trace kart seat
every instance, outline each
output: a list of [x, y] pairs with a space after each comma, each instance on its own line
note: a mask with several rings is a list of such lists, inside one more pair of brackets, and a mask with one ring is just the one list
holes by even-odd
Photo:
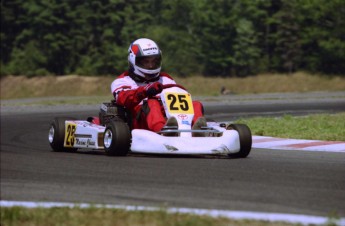
[[100, 120], [100, 118], [95, 116], [90, 116], [92, 117], [88, 117], [87, 120], [89, 122], [97, 125], [101, 125]]

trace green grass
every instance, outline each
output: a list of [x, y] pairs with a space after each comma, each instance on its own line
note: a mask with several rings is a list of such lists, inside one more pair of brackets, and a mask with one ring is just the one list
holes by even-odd
[[[234, 93], [241, 94], [263, 93], [286, 92], [300, 92], [323, 91], [345, 91], [345, 76], [330, 77], [318, 75], [313, 75], [302, 72], [298, 72], [290, 75], [282, 74], [264, 74], [242, 78], [232, 77], [206, 77], [200, 76], [180, 77], [174, 76], [177, 83], [183, 85], [194, 96], [219, 96], [221, 87], [224, 87]], [[112, 97], [110, 90], [110, 84], [117, 76], [84, 76], [71, 75], [67, 76], [45, 76], [28, 78], [24, 76], [7, 76], [1, 78], [0, 96], [1, 100], [21, 98], [57, 96], [107, 96]]]
[[92, 226], [96, 225], [109, 226], [160, 226], [158, 225], [167, 226], [238, 226], [242, 225], [257, 226], [273, 225], [280, 226], [295, 225], [282, 222], [274, 222], [247, 220], [233, 220], [226, 218], [213, 218], [209, 216], [200, 216], [191, 214], [175, 213], [169, 213], [165, 210], [157, 211], [127, 211], [119, 209], [95, 208], [81, 208], [77, 207], [73, 208], [62, 207], [46, 208], [33, 208], [13, 207], [7, 208], [1, 208], [1, 225], [4, 226], [34, 226], [75, 225]]
[[340, 113], [336, 114], [322, 114], [312, 115], [300, 117], [294, 117], [290, 115], [286, 115], [282, 117], [271, 118], [269, 117], [258, 117], [242, 119], [236, 121], [236, 123], [243, 123], [248, 125], [251, 130], [253, 135], [268, 136], [279, 137], [284, 138], [307, 139], [317, 140], [340, 141], [345, 141], [345, 113]]

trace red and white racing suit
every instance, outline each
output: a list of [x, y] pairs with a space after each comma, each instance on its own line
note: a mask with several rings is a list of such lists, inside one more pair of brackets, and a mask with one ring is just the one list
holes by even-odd
[[[130, 111], [132, 119], [132, 129], [145, 129], [150, 130], [155, 132], [159, 132], [166, 123], [166, 119], [162, 105], [158, 98], [147, 98], [146, 92], [144, 87], [151, 83], [155, 82], [159, 82], [164, 85], [171, 84], [176, 84], [172, 77], [166, 73], [161, 72], [159, 78], [152, 82], [137, 82], [132, 79], [129, 75], [127, 70], [111, 83], [111, 91], [113, 94], [117, 104], [123, 106]], [[194, 114], [193, 123], [200, 117], [203, 116], [203, 108], [202, 104], [198, 101], [193, 101]], [[148, 108], [143, 109], [143, 104], [146, 101]]]

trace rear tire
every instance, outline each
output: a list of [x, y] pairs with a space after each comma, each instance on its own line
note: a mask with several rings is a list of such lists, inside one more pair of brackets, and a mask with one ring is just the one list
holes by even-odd
[[244, 124], [230, 124], [227, 128], [227, 130], [231, 130], [232, 129], [237, 131], [239, 135], [240, 143], [240, 151], [236, 153], [228, 154], [229, 157], [234, 158], [246, 158], [249, 154], [251, 150], [252, 144], [252, 135], [250, 130], [248, 126]]
[[73, 152], [77, 151], [77, 148], [68, 148], [64, 147], [65, 129], [65, 121], [68, 120], [76, 120], [75, 118], [67, 117], [57, 117], [51, 122], [48, 137], [49, 142], [52, 149], [56, 152]]
[[112, 156], [126, 156], [128, 153], [130, 149], [131, 139], [131, 133], [127, 123], [121, 120], [117, 119], [118, 120], [113, 120], [108, 123], [105, 130], [104, 135], [104, 148], [107, 155]]

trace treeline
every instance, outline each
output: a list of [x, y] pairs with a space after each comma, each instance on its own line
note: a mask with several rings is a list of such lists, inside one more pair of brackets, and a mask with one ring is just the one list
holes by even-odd
[[266, 72], [293, 72], [297, 70], [330, 74], [345, 75], [345, 0], [339, 0], [165, 0], [95, 0], [89, 1], [73, 0], [1, 0], [1, 75], [61, 75], [68, 74], [95, 75], [118, 74], [127, 68], [127, 51], [129, 44], [137, 38], [146, 37], [155, 40], [160, 46], [163, 52], [163, 66], [165, 70], [175, 75], [187, 76], [193, 74], [231, 76], [244, 76]]

